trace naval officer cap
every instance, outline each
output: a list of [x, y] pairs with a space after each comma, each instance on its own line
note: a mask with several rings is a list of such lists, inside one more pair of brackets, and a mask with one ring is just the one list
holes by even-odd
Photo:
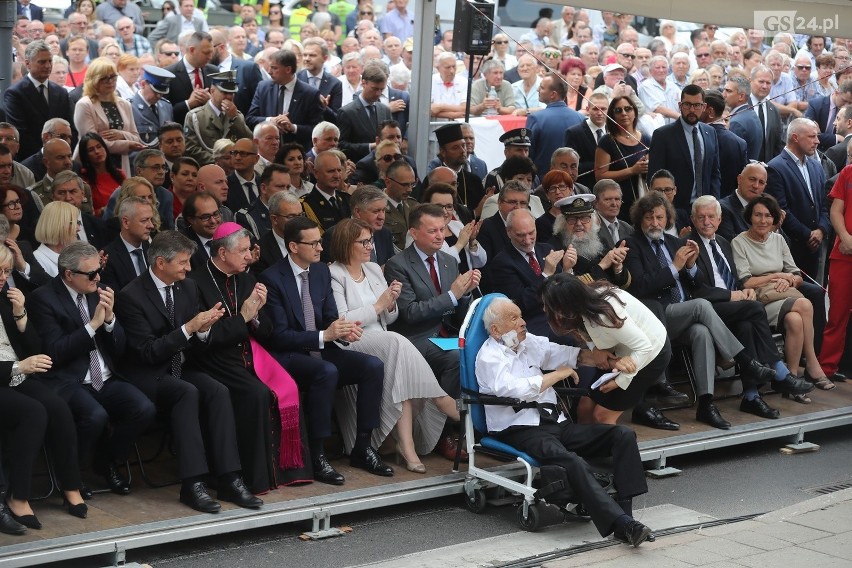
[[587, 215], [592, 213], [594, 209], [593, 204], [596, 198], [593, 194], [577, 194], [560, 199], [553, 204], [559, 208], [564, 217], [573, 216]]
[[170, 83], [175, 77], [173, 73], [165, 69], [151, 65], [143, 65], [143, 78], [151, 87], [157, 93], [165, 95], [169, 93]]
[[238, 90], [238, 86], [236, 80], [236, 70], [232, 70], [209, 74], [208, 76], [211, 82], [211, 85], [223, 92], [228, 93], [236, 93]]

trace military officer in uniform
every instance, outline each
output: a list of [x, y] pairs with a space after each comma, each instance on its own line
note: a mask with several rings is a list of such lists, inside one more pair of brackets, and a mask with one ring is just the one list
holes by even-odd
[[174, 74], [167, 70], [151, 65], [143, 65], [143, 74], [139, 82], [140, 88], [131, 100], [133, 115], [140, 138], [148, 146], [156, 148], [158, 144], [158, 133], [162, 125], [173, 120], [173, 111], [171, 103], [167, 100], [163, 99], [163, 95], [168, 94], [171, 80], [175, 78]]
[[234, 96], [238, 89], [236, 78], [236, 69], [223, 72], [209, 74], [211, 98], [207, 103], [190, 111], [185, 118], [184, 127], [186, 142], [186, 155], [194, 158], [201, 164], [213, 163], [213, 146], [218, 139], [226, 138], [236, 141], [243, 138], [252, 139], [252, 132], [246, 124], [243, 114], [239, 111], [234, 102]]

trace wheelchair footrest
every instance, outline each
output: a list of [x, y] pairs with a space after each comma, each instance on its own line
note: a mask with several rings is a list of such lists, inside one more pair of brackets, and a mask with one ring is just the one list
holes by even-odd
[[537, 500], [543, 500], [547, 501], [547, 497], [555, 493], [563, 491], [565, 488], [565, 483], [561, 479], [556, 481], [552, 482], [545, 486], [538, 489], [532, 496]]

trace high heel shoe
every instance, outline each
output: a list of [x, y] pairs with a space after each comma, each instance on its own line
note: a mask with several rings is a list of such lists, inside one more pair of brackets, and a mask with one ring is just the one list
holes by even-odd
[[25, 527], [33, 529], [38, 530], [42, 529], [42, 525], [36, 516], [33, 514], [19, 516], [10, 510], [10, 513], [13, 519]]
[[798, 394], [782, 393], [782, 398], [786, 399], [790, 399], [796, 402], [803, 404], [809, 404], [813, 401], [805, 394]]
[[426, 469], [424, 464], [420, 463], [415, 463], [409, 462], [397, 449], [396, 456], [396, 461], [397, 465], [404, 465], [407, 470], [414, 473], [422, 474], [426, 474]]
[[824, 390], [830, 390], [834, 389], [836, 385], [826, 376], [818, 377], [811, 377], [807, 370], [806, 370], [804, 374], [804, 379], [812, 383], [817, 389]]
[[62, 504], [67, 507], [67, 512], [71, 515], [81, 519], [87, 519], [88, 508], [86, 503], [72, 504], [65, 498]]

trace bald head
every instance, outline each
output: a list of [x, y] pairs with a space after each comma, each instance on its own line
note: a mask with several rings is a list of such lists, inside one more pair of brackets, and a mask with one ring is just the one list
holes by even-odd
[[228, 188], [227, 175], [223, 168], [215, 164], [209, 164], [201, 167], [198, 171], [197, 184], [198, 191], [208, 191], [217, 197], [222, 203], [227, 199]]
[[445, 183], [454, 186], [457, 184], [457, 174], [451, 168], [444, 166], [439, 166], [432, 171], [429, 175], [429, 179], [430, 183]]
[[56, 137], [45, 142], [43, 146], [43, 159], [48, 175], [53, 179], [60, 171], [70, 170], [72, 167], [72, 150], [69, 144], [63, 140]]

